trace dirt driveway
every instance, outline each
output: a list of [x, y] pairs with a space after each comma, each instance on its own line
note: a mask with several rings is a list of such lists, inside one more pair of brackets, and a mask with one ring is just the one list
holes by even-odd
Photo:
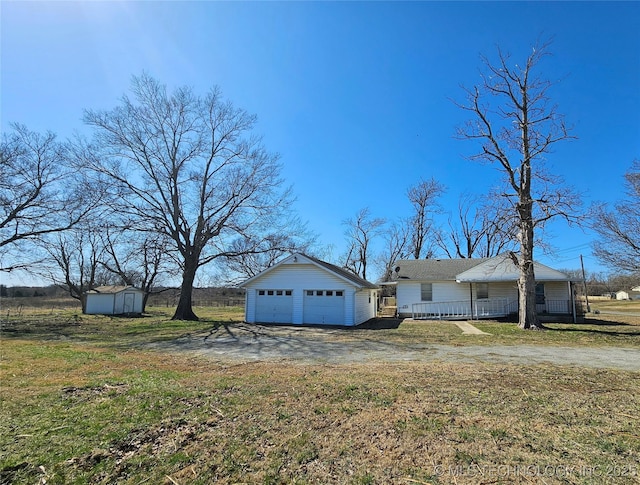
[[471, 345], [459, 346], [436, 344], [404, 344], [383, 342], [372, 334], [367, 335], [366, 331], [358, 332], [356, 338], [351, 330], [324, 328], [236, 324], [232, 326], [215, 328], [206, 333], [194, 334], [171, 341], [151, 344], [153, 349], [171, 352], [189, 353], [225, 362], [276, 361], [289, 361], [293, 363], [349, 363], [418, 361], [427, 362], [502, 363], [571, 365], [596, 368], [608, 368], [640, 372], [640, 349], [609, 347], [593, 348], [517, 345]]

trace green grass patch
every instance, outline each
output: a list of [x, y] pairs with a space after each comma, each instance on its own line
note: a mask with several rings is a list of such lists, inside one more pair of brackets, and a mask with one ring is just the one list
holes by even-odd
[[[16, 339], [2, 342], [0, 441], [0, 483], [11, 483], [157, 483], [478, 483], [480, 470], [496, 470], [498, 466], [524, 469], [566, 466], [574, 470], [569, 483], [637, 483], [637, 464], [640, 460], [639, 416], [640, 402], [640, 377], [639, 373], [542, 365], [524, 367], [484, 364], [436, 364], [298, 365], [284, 363], [216, 364], [206, 360], [134, 350], [122, 352], [117, 349], [60, 342], [43, 343]], [[528, 476], [519, 480], [567, 483], [566, 476]], [[617, 471], [619, 476], [587, 475], [595, 467]], [[518, 482], [516, 475], [502, 482]]]
[[[216, 308], [198, 310], [201, 322], [170, 321], [170, 310], [152, 309], [148, 317], [132, 318], [39, 314], [3, 322], [0, 346], [0, 483], [84, 484], [89, 483], [271, 483], [542, 483], [638, 483], [640, 455], [640, 373], [542, 365], [519, 365], [435, 363], [301, 364], [270, 362], [223, 364], [200, 358], [145, 350], [147, 344], [198, 335], [231, 336], [246, 332], [259, 336], [259, 329], [242, 323], [242, 309]], [[513, 323], [473, 322], [490, 336], [466, 336], [451, 322], [416, 322], [379, 330], [312, 329], [316, 338], [389, 342], [427, 350], [432, 342], [453, 345], [510, 344], [637, 347], [639, 324], [611, 317], [578, 325], [551, 323], [547, 332], [522, 332]]]

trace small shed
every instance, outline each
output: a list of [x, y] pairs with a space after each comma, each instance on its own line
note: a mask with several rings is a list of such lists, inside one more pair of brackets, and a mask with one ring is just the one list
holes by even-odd
[[141, 290], [132, 286], [117, 286], [100, 286], [88, 291], [86, 294], [85, 314], [119, 315], [134, 314], [141, 314], [143, 307], [144, 292]]
[[249, 323], [271, 323], [354, 326], [376, 317], [377, 311], [377, 286], [342, 268], [301, 253], [295, 253], [255, 276], [243, 282], [240, 286], [246, 289], [245, 320]]
[[629, 294], [627, 291], [621, 290], [615, 293], [616, 300], [629, 300], [630, 298]]

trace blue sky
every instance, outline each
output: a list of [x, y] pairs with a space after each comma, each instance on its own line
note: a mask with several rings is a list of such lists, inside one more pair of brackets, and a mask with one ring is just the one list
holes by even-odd
[[[297, 195], [296, 209], [324, 246], [332, 246], [336, 258], [344, 248], [343, 221], [367, 206], [374, 216], [392, 219], [410, 214], [405, 190], [419, 180], [434, 177], [448, 187], [443, 206], [455, 211], [460, 193], [484, 193], [497, 181], [497, 170], [465, 159], [478, 146], [454, 138], [455, 128], [468, 118], [451, 100], [463, 100], [461, 85], [470, 86], [479, 81], [480, 53], [494, 59], [497, 44], [511, 53], [515, 62], [524, 59], [537, 39], [553, 37], [552, 55], [540, 64], [545, 77], [558, 82], [549, 92], [579, 139], [559, 145], [548, 158], [548, 166], [584, 195], [585, 202], [615, 200], [623, 196], [622, 177], [634, 158], [640, 157], [640, 2], [351, 2], [21, 2], [1, 2], [1, 123], [3, 132], [10, 122], [22, 122], [35, 131], [53, 130], [62, 138], [84, 129], [81, 120], [83, 108], [110, 109], [129, 88], [132, 76], [146, 71], [170, 87], [190, 85], [202, 94], [215, 84], [238, 106], [258, 115], [257, 132], [263, 135], [267, 148], [281, 154], [285, 177]], [[580, 268], [579, 254], [584, 254], [586, 270], [602, 271], [588, 248], [594, 236], [591, 232], [554, 223], [548, 233], [554, 254], [536, 254], [536, 258], [557, 268]]]

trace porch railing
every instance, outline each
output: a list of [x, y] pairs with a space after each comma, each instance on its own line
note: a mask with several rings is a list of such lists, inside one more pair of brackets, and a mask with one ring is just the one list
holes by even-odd
[[473, 301], [473, 309], [468, 301], [460, 300], [460, 301], [426, 302], [416, 303], [412, 305], [412, 319], [447, 319], [470, 318], [489, 318], [505, 316], [508, 314], [508, 310], [509, 304], [507, 299], [487, 299]]
[[[572, 314], [573, 310], [572, 307], [571, 300], [559, 300], [545, 299], [545, 303], [540, 303], [536, 304], [536, 312], [540, 314], [557, 314], [561, 315], [568, 314]], [[519, 301], [515, 300], [509, 303], [509, 313], [518, 313]]]
[[[473, 301], [473, 312], [469, 300], [434, 302], [423, 302], [412, 304], [412, 319], [450, 319], [473, 318], [491, 318], [504, 317], [518, 312], [518, 300], [498, 299], [486, 299]], [[547, 299], [544, 304], [536, 304], [536, 311], [540, 313], [564, 315], [572, 314], [571, 300], [553, 300]]]

